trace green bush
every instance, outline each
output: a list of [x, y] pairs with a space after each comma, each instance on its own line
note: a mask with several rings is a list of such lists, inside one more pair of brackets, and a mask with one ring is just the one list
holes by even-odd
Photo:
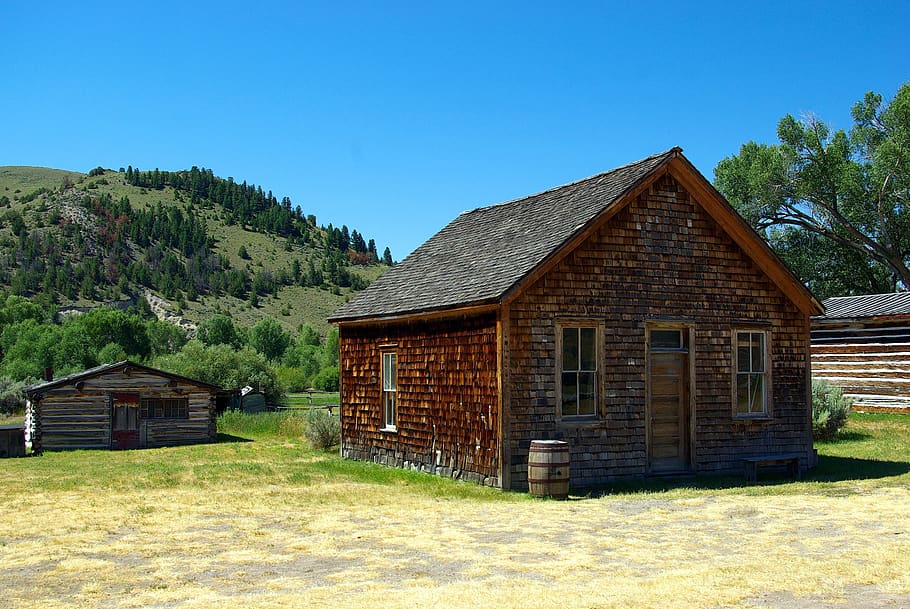
[[336, 392], [339, 390], [339, 368], [336, 366], [331, 366], [320, 370], [318, 374], [313, 378], [312, 383], [313, 387], [321, 391]]
[[825, 380], [812, 379], [812, 416], [813, 432], [815, 440], [832, 440], [846, 423], [852, 406], [852, 400], [844, 396], [840, 388], [830, 385]]
[[16, 381], [8, 377], [4, 376], [0, 378], [0, 414], [5, 415], [10, 415], [24, 410], [27, 398], [24, 391], [25, 386], [28, 384], [28, 380], [24, 381]]
[[306, 415], [306, 425], [304, 431], [305, 436], [314, 449], [322, 450], [326, 450], [340, 443], [340, 424], [338, 419], [326, 410], [318, 408], [311, 408]]

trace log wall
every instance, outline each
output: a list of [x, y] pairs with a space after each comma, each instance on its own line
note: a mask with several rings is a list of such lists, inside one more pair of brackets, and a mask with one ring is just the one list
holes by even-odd
[[855, 410], [910, 413], [910, 319], [898, 318], [889, 321], [877, 322], [873, 320], [848, 323], [818, 323], [813, 326], [811, 354], [814, 378], [823, 379], [843, 390], [844, 395], [852, 399]]
[[[672, 320], [694, 324], [695, 414], [694, 469], [700, 472], [742, 472], [742, 456], [787, 452], [804, 454], [801, 467], [814, 465], [807, 393], [809, 366], [809, 321], [670, 175], [663, 177], [516, 299], [508, 312], [510, 401], [508, 447], [511, 487], [527, 489], [527, 456], [532, 439], [561, 439], [571, 443], [571, 485], [582, 486], [647, 475], [645, 340], [646, 322]], [[562, 422], [557, 410], [557, 320], [569, 318], [597, 320], [604, 328], [600, 364], [602, 378], [597, 421], [580, 423]], [[744, 420], [733, 417], [733, 330], [741, 327], [769, 331], [773, 363], [770, 417], [765, 420]]]
[[111, 393], [137, 393], [146, 398], [188, 398], [188, 419], [140, 419], [139, 441], [141, 447], [156, 447], [194, 443], [213, 442], [216, 438], [215, 396], [205, 388], [167, 377], [134, 370], [130, 372], [114, 371], [81, 381], [77, 385], [69, 384], [52, 388], [42, 395], [31, 397], [31, 415], [35, 428], [32, 443], [33, 450], [108, 449], [112, 447], [112, 424]]
[[[499, 470], [496, 316], [486, 316], [410, 324], [385, 324], [379, 327], [341, 326], [339, 340], [341, 360], [344, 364], [340, 401], [342, 441], [341, 451], [344, 457], [376, 462], [470, 480], [494, 486], [499, 486]], [[384, 432], [381, 399], [381, 352], [391, 350], [397, 352], [397, 430]]]

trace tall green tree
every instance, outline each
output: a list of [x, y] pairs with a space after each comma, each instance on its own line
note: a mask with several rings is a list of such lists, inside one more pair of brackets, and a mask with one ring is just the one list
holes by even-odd
[[204, 345], [209, 346], [223, 344], [238, 348], [242, 343], [231, 318], [222, 314], [215, 314], [200, 323], [197, 329], [197, 337]]
[[290, 341], [290, 335], [282, 329], [281, 325], [275, 320], [271, 318], [263, 318], [250, 329], [249, 336], [250, 345], [269, 360], [278, 360], [283, 356], [289, 345]]
[[[886, 291], [898, 285], [910, 290], [910, 81], [901, 86], [894, 98], [886, 104], [878, 93], [870, 92], [852, 108], [854, 124], [850, 131], [834, 130], [814, 115], [800, 120], [788, 114], [780, 120], [777, 130], [779, 144], [767, 145], [749, 142], [741, 147], [739, 154], [723, 159], [715, 169], [715, 186], [795, 269], [799, 256], [811, 258], [811, 264], [804, 264], [802, 278], [819, 296]], [[827, 263], [851, 264], [846, 274], [833, 282], [817, 272]], [[824, 248], [808, 239], [803, 242], [816, 247], [792, 248], [802, 235], [813, 235], [825, 241]]]

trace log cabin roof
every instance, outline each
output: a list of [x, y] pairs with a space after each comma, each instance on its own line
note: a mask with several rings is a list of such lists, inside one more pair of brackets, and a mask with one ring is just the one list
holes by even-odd
[[826, 312], [823, 316], [814, 317], [812, 321], [821, 321], [883, 317], [906, 316], [910, 315], [910, 292], [892, 293], [828, 298], [823, 302]]
[[112, 372], [120, 371], [133, 372], [143, 372], [171, 379], [204, 388], [219, 393], [224, 391], [221, 387], [193, 379], [141, 365], [127, 360], [111, 364], [106, 364], [44, 382], [31, 385], [24, 389], [29, 398], [42, 394], [50, 390], [68, 384], [72, 384]]
[[652, 182], [667, 172], [692, 174], [686, 182], [712, 199], [711, 215], [724, 214], [726, 218], [722, 224], [753, 258], [762, 257], [761, 267], [809, 314], [821, 314], [821, 306], [726, 201], [683, 156], [680, 148], [676, 147], [600, 174], [522, 198], [464, 212], [353, 299], [336, 310], [328, 321], [336, 323], [428, 315], [438, 312], [501, 304], [541, 271], [561, 256]]

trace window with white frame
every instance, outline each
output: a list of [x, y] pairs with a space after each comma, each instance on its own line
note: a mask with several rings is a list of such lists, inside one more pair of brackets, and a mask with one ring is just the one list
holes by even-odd
[[391, 430], [395, 430], [397, 425], [397, 354], [394, 352], [382, 352], [382, 393], [383, 425], [384, 429]]
[[574, 326], [561, 326], [561, 343], [559, 364], [561, 405], [561, 417], [596, 417], [597, 389], [597, 331], [595, 327]]
[[768, 394], [769, 386], [767, 334], [761, 331], [743, 331], [739, 330], [734, 332], [735, 348], [735, 398], [734, 411], [737, 416], [763, 416], [768, 414]]

